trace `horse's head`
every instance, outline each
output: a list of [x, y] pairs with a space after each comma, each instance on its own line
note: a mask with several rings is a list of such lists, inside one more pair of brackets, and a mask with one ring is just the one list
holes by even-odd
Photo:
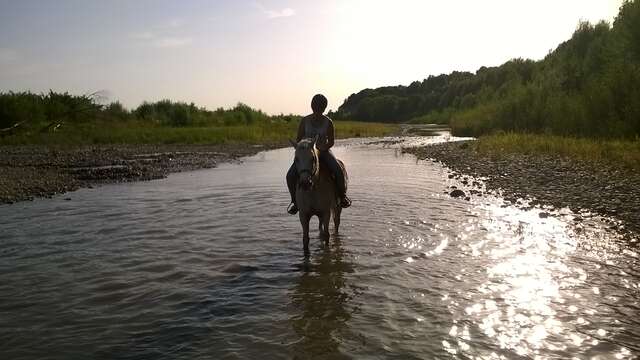
[[318, 150], [316, 147], [317, 138], [313, 139], [308, 138], [306, 139], [302, 139], [299, 143], [291, 142], [295, 149], [295, 163], [298, 174], [298, 184], [305, 189], [311, 189], [319, 172], [319, 159]]

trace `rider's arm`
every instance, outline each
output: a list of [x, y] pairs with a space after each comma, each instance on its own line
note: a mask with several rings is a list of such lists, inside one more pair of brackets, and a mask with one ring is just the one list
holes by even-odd
[[300, 142], [304, 137], [305, 133], [305, 125], [304, 127], [305, 118], [302, 118], [299, 123], [298, 130], [296, 138], [296, 142]]
[[324, 151], [328, 150], [334, 145], [335, 133], [334, 125], [332, 120], [328, 119], [329, 123], [327, 134], [327, 139], [326, 144], [319, 146], [320, 149]]

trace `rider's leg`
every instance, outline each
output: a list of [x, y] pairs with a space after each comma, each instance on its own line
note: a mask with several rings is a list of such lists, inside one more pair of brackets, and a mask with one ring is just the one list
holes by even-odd
[[298, 210], [295, 199], [296, 185], [298, 181], [298, 177], [297, 170], [294, 162], [289, 169], [286, 176], [286, 180], [288, 188], [291, 198], [291, 203], [288, 208], [287, 212], [293, 215], [296, 214]]
[[337, 160], [330, 150], [321, 152], [319, 157], [322, 162], [326, 165], [335, 177], [336, 186], [336, 190], [340, 199], [341, 207], [345, 208], [350, 206], [351, 202], [346, 193], [346, 187], [344, 175], [342, 168], [339, 164]]

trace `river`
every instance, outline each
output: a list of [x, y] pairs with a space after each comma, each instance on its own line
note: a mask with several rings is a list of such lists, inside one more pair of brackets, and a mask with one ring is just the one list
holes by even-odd
[[640, 357], [640, 262], [638, 250], [596, 216], [572, 213], [569, 209], [516, 208], [497, 195], [473, 196], [470, 201], [452, 198], [445, 193], [451, 185], [466, 189], [439, 163], [417, 161], [412, 155], [402, 154], [400, 147], [409, 143], [447, 141], [448, 136], [340, 141], [333, 151], [348, 165], [353, 206], [343, 211], [341, 233], [332, 237], [327, 247], [312, 230], [310, 258], [303, 257], [299, 218], [285, 214], [288, 199], [283, 176], [291, 161], [293, 149], [268, 150], [237, 164], [226, 164], [213, 169], [173, 174], [164, 180], [100, 186], [46, 199], [0, 206], [0, 358], [5, 359], [330, 359], [339, 358], [420, 359], [447, 358], [576, 358], [623, 359]]

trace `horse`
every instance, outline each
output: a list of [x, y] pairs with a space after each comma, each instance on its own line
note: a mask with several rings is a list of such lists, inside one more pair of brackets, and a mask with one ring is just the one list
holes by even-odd
[[[334, 181], [329, 170], [319, 164], [319, 151], [316, 146], [317, 137], [314, 139], [303, 139], [297, 143], [290, 141], [295, 150], [295, 162], [298, 175], [298, 182], [296, 188], [296, 201], [299, 211], [299, 217], [303, 232], [303, 244], [305, 256], [309, 255], [309, 227], [310, 219], [314, 216], [318, 216], [320, 237], [324, 239], [327, 245], [329, 241], [329, 222], [333, 215], [335, 233], [339, 233], [340, 219], [342, 209]], [[338, 160], [345, 176], [345, 188], [348, 181], [346, 169], [343, 162]]]

